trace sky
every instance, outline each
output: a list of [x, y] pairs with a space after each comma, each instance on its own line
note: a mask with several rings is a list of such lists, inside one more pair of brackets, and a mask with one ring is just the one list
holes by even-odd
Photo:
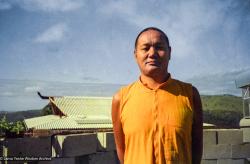
[[[41, 101], [36, 94], [37, 89], [46, 95], [84, 95], [111, 96], [122, 85], [128, 84], [138, 79], [139, 75], [139, 70], [134, 59], [133, 52], [134, 41], [138, 33], [143, 29], [150, 26], [155, 26], [165, 31], [169, 38], [172, 49], [172, 54], [169, 66], [169, 71], [172, 77], [184, 81], [190, 82], [197, 87], [201, 94], [227, 94], [240, 95], [241, 91], [235, 87], [235, 81], [240, 75], [250, 71], [250, 0], [226, 0], [222, 1], [214, 0], [192, 0], [188, 1], [182, 0], [97, 0], [93, 1], [89, 0], [0, 0], [0, 110], [22, 110], [40, 108], [48, 102]], [[92, 90], [86, 87], [90, 85], [99, 88]]]

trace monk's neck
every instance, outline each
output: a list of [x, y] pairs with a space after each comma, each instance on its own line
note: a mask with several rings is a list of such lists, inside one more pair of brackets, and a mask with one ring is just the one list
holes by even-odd
[[140, 79], [142, 83], [146, 86], [151, 89], [155, 89], [159, 88], [159, 86], [163, 83], [167, 81], [170, 75], [168, 72], [166, 75], [158, 78], [154, 78], [147, 76], [141, 74]]

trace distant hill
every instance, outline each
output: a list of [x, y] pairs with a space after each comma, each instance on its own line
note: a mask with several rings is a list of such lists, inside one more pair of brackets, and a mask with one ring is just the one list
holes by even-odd
[[10, 122], [14, 122], [28, 118], [30, 118], [40, 116], [42, 115], [42, 110], [29, 110], [25, 111], [21, 111], [13, 112], [9, 112], [1, 111], [0, 114], [0, 118], [4, 117], [5, 115], [7, 119]]
[[239, 128], [239, 124], [240, 118], [241, 120], [243, 116], [242, 112], [243, 112], [242, 98], [240, 97], [229, 95], [213, 95], [211, 96], [201, 96], [203, 107], [203, 118], [204, 122], [214, 124], [222, 128]]
[[240, 97], [235, 96], [231, 95], [202, 95], [201, 98], [202, 100], [203, 110], [224, 110], [233, 111], [242, 112], [243, 105], [242, 104], [242, 98]]

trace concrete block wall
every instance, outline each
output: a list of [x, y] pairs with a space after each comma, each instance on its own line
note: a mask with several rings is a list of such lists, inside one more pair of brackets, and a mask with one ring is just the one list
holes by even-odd
[[246, 134], [243, 129], [207, 129], [203, 131], [203, 151], [202, 164], [249, 164], [250, 154], [250, 142], [245, 142], [244, 138], [248, 138], [248, 136], [243, 136]]
[[[27, 161], [3, 161], [3, 163], [28, 163], [51, 164], [119, 164], [116, 153], [113, 133], [109, 132], [100, 132], [100, 133], [57, 135], [50, 137], [22, 138], [0, 140], [2, 145], [0, 149], [3, 156], [14, 157], [33, 157], [34, 159], [40, 157], [48, 157], [49, 160], [39, 161], [35, 161], [31, 160]], [[244, 129], [204, 129], [203, 140], [203, 155], [202, 164], [245, 164], [250, 163], [248, 159], [250, 159], [250, 142], [245, 142], [244, 137]], [[245, 138], [249, 138], [246, 135]]]
[[119, 164], [118, 159], [116, 153], [113, 133], [107, 132], [99, 132], [101, 133], [83, 134], [63, 135], [59, 135], [55, 136], [52, 140], [52, 161], [40, 162], [38, 163], [54, 164], [61, 163], [67, 160], [69, 164]]
[[243, 132], [243, 142], [250, 142], [250, 127], [243, 127], [245, 128], [241, 128]]
[[[0, 159], [0, 163], [10, 164], [15, 163], [25, 163], [54, 164], [115, 164], [119, 164], [116, 152], [114, 138], [113, 133], [109, 132], [101, 132], [99, 133], [89, 133], [77, 134], [61, 135], [57, 135], [50, 137], [43, 137], [21, 138], [13, 138], [9, 139], [1, 140], [0, 145], [1, 145], [0, 150], [1, 156], [10, 159], [6, 161]], [[48, 159], [44, 158], [47, 157]]]
[[10, 157], [49, 157], [51, 154], [51, 138], [49, 137], [42, 137], [38, 138], [9, 138], [5, 139], [4, 144], [3, 151], [4, 149], [5, 156]]
[[91, 154], [96, 152], [97, 148], [97, 134], [73, 134], [71, 135], [57, 135], [53, 137], [52, 138], [52, 157], [72, 157], [86, 155]]

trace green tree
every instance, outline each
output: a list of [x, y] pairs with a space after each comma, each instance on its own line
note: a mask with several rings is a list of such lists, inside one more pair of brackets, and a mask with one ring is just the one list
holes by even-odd
[[3, 116], [1, 120], [0, 121], [0, 133], [2, 134], [6, 132], [8, 129], [9, 131], [11, 127], [10, 126], [6, 118], [6, 116]]
[[20, 132], [24, 132], [25, 131], [25, 127], [23, 121], [12, 122], [8, 122], [8, 119], [7, 121], [6, 116], [4, 116], [0, 121], [0, 131], [1, 135], [7, 134], [5, 133], [8, 132], [12, 132], [18, 134], [20, 134]]
[[239, 122], [242, 117], [242, 112], [238, 111], [226, 110], [204, 110], [203, 112], [204, 122], [214, 124], [220, 127], [233, 128], [238, 128], [239, 126]]
[[19, 133], [25, 131], [25, 127], [23, 121], [18, 121], [14, 123], [13, 123], [10, 130], [11, 132], [15, 132], [17, 134], [21, 134]]

